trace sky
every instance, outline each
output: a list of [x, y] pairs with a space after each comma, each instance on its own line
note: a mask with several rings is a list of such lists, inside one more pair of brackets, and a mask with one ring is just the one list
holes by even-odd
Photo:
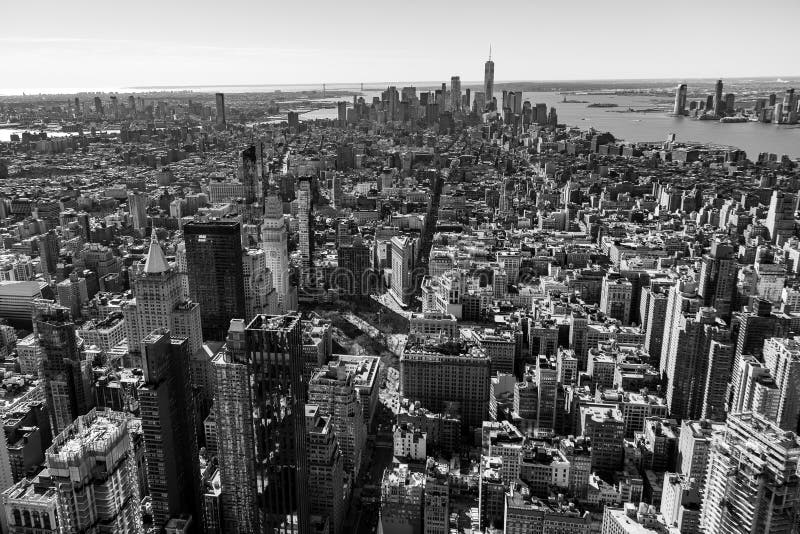
[[796, 42], [789, 21], [800, 20], [800, 0], [557, 0], [505, 0], [501, 2], [465, 0], [408, 0], [393, 3], [364, 0], [299, 0], [291, 3], [272, 0], [138, 0], [134, 2], [39, 0], [35, 3], [3, 1], [0, 37], [0, 89], [15, 88], [31, 93], [50, 88], [121, 89], [138, 86], [343, 83], [448, 81], [453, 74], [465, 81], [482, 81], [484, 64], [492, 45], [496, 81], [616, 79], [677, 79], [800, 75]]

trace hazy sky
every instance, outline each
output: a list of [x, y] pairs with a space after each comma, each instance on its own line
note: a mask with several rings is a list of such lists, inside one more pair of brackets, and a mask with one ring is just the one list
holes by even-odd
[[797, 38], [789, 23], [800, 19], [800, 0], [556, 0], [505, 0], [501, 1], [443, 0], [384, 2], [361, 0], [298, 0], [290, 3], [271, 0], [140, 0], [133, 2], [39, 0], [32, 2], [3, 2], [0, 38], [0, 87], [32, 91], [43, 88], [118, 88], [149, 85], [322, 83], [394, 81], [403, 82], [446, 80], [457, 74], [465, 81], [481, 80], [490, 42], [493, 47], [497, 81], [623, 78], [671, 78], [799, 75]]

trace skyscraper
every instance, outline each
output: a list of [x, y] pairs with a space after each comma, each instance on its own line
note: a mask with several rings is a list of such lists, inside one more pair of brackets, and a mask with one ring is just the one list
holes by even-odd
[[188, 340], [184, 338], [171, 339], [168, 331], [155, 331], [144, 339], [143, 376], [144, 382], [138, 389], [146, 459], [148, 488], [152, 504], [153, 524], [162, 530], [170, 518], [186, 514], [192, 515], [192, 532], [202, 532], [203, 521], [201, 499], [200, 471], [197, 440], [195, 431], [197, 424], [190, 375]]
[[262, 245], [265, 255], [266, 265], [270, 272], [272, 277], [273, 286], [276, 290], [279, 308], [282, 312], [290, 309], [289, 284], [288, 236], [281, 202], [277, 195], [269, 195], [266, 201], [264, 221], [261, 229], [262, 233]]
[[687, 84], [679, 84], [676, 91], [673, 114], [677, 116], [681, 116], [686, 114]]
[[135, 266], [131, 281], [134, 298], [123, 305], [129, 354], [136, 367], [141, 367], [140, 357], [143, 351], [141, 341], [155, 330], [167, 329], [176, 337], [186, 337], [189, 341], [189, 349], [192, 356], [201, 352], [203, 341], [201, 326], [201, 313], [198, 304], [189, 300], [183, 291], [180, 273], [168, 263], [160, 246], [155, 232], [153, 232], [148, 252], [144, 266]]
[[323, 416], [317, 406], [306, 405], [306, 444], [308, 455], [308, 468], [309, 472], [308, 487], [314, 489], [308, 496], [310, 503], [310, 514], [322, 516], [328, 523], [329, 527], [325, 532], [332, 534], [337, 534], [341, 532], [341, 526], [344, 516], [344, 501], [343, 489], [345, 480], [342, 457], [338, 445], [331, 418]]
[[305, 287], [310, 287], [314, 286], [313, 275], [313, 265], [314, 239], [312, 213], [312, 206], [311, 177], [303, 177], [299, 182], [299, 188], [297, 196], [298, 210], [298, 232], [299, 234], [298, 245], [301, 260], [300, 271], [300, 276], [301, 284]]
[[71, 318], [68, 309], [45, 300], [39, 300], [34, 302], [34, 329], [38, 343], [43, 352], [40, 368], [50, 419], [51, 428], [54, 435], [60, 433], [79, 416], [85, 414], [93, 405], [91, 362], [83, 359], [83, 342], [76, 334], [76, 327]]
[[772, 241], [782, 245], [785, 239], [794, 235], [795, 227], [794, 213], [796, 208], [797, 200], [797, 195], [775, 189], [772, 195], [766, 221], [766, 226], [769, 232], [769, 237]]
[[487, 107], [491, 107], [494, 93], [494, 63], [491, 58], [491, 48], [489, 58], [485, 63], [484, 88], [484, 94], [485, 102]]
[[781, 429], [776, 425], [757, 414], [747, 412], [729, 415], [724, 432], [714, 437], [708, 461], [708, 475], [701, 513], [701, 526], [706, 532], [718, 534], [730, 534], [748, 532], [790, 533], [796, 531], [796, 518], [800, 508], [800, 479], [797, 475], [800, 452], [800, 442], [796, 434]]
[[715, 308], [719, 316], [725, 319], [729, 319], [731, 314], [733, 300], [736, 288], [736, 277], [738, 270], [737, 262], [732, 246], [727, 243], [716, 241], [711, 245], [710, 253], [703, 256], [701, 270], [698, 283], [698, 293], [703, 299], [703, 305]]
[[57, 504], [59, 531], [66, 534], [103, 531], [124, 534], [138, 534], [143, 531], [141, 516], [136, 462], [131, 438], [128, 432], [129, 415], [120, 412], [92, 410], [78, 418], [58, 435], [46, 453], [46, 465], [57, 495]]
[[455, 112], [461, 110], [462, 98], [460, 76], [452, 76], [451, 79], [450, 105], [450, 109]]
[[145, 234], [147, 226], [147, 209], [149, 198], [146, 193], [136, 192], [128, 192], [128, 207], [132, 226], [135, 231], [139, 232], [140, 236]]
[[190, 222], [184, 226], [184, 232], [190, 295], [200, 306], [204, 339], [224, 340], [231, 318], [245, 318], [246, 313], [244, 279], [242, 257], [241, 226], [238, 221], [211, 221], [207, 222]]
[[717, 80], [715, 87], [715, 91], [713, 99], [713, 111], [716, 116], [723, 116], [725, 109], [725, 104], [723, 94], [723, 84], [722, 80]]
[[302, 380], [302, 336], [300, 314], [294, 313], [276, 316], [258, 315], [245, 328], [243, 321], [232, 321], [226, 348], [213, 359], [217, 378], [215, 404], [225, 518], [226, 532], [257, 532], [309, 534], [309, 498], [300, 495], [308, 475], [305, 441], [305, 427], [304, 394]]
[[764, 367], [768, 369], [777, 387], [777, 403], [776, 410], [777, 416], [775, 422], [782, 430], [797, 432], [800, 427], [800, 342], [793, 339], [769, 338], [764, 343]]
[[226, 125], [225, 106], [225, 95], [222, 93], [216, 93], [215, 97], [216, 103], [216, 122], [217, 126], [223, 127]]

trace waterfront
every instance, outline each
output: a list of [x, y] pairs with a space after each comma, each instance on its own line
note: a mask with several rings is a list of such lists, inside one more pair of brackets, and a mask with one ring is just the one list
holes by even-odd
[[[760, 152], [768, 152], [800, 158], [800, 126], [767, 124], [751, 122], [722, 124], [717, 121], [699, 121], [684, 117], [675, 117], [667, 114], [672, 105], [671, 97], [652, 95], [570, 93], [566, 95], [568, 102], [564, 102], [564, 94], [560, 92], [533, 92], [523, 91], [523, 101], [528, 100], [533, 104], [542, 103], [556, 107], [560, 123], [584, 129], [591, 127], [602, 132], [609, 131], [619, 139], [631, 142], [662, 141], [671, 133], [676, 133], [678, 141], [692, 141], [711, 144], [735, 146], [745, 151], [750, 159], [755, 159]], [[322, 98], [322, 85], [255, 85], [230, 87], [218, 86], [190, 87], [152, 87], [126, 88], [139, 92], [174, 91], [191, 91], [199, 94], [223, 91], [233, 94], [270, 92], [319, 91], [319, 98], [311, 98], [315, 101], [330, 103], [330, 107], [301, 112], [302, 120], [335, 119], [339, 116], [334, 104], [335, 98]], [[367, 102], [381, 95], [378, 83], [370, 83], [362, 93], [359, 84], [327, 84], [327, 91], [352, 91], [362, 94]], [[21, 133], [19, 129], [0, 128], [0, 142], [9, 142], [11, 133]], [[419, 91], [434, 89], [431, 83], [417, 85]], [[295, 100], [281, 105], [284, 110], [292, 109], [291, 104], [301, 104]], [[617, 107], [588, 107], [589, 104], [615, 104]], [[635, 110], [660, 109], [653, 112], [636, 111], [628, 113], [628, 107]], [[498, 101], [502, 101], [502, 92], [498, 91], [494, 93]], [[49, 132], [51, 136], [70, 135], [60, 132]], [[345, 99], [352, 107], [352, 98]]]

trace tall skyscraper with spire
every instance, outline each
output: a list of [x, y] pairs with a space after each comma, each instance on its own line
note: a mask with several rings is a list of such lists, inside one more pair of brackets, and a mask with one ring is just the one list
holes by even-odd
[[485, 100], [487, 108], [491, 106], [494, 92], [494, 63], [491, 58], [491, 45], [490, 48], [489, 59], [485, 63], [484, 90]]
[[187, 337], [189, 344], [190, 355], [197, 354], [202, 348], [203, 339], [202, 334], [200, 309], [197, 303], [190, 301], [184, 293], [180, 274], [169, 264], [159, 243], [154, 229], [145, 263], [132, 277], [133, 299], [129, 300], [123, 308], [126, 324], [126, 332], [131, 363], [141, 368], [142, 341], [155, 330], [167, 329], [176, 337]]

